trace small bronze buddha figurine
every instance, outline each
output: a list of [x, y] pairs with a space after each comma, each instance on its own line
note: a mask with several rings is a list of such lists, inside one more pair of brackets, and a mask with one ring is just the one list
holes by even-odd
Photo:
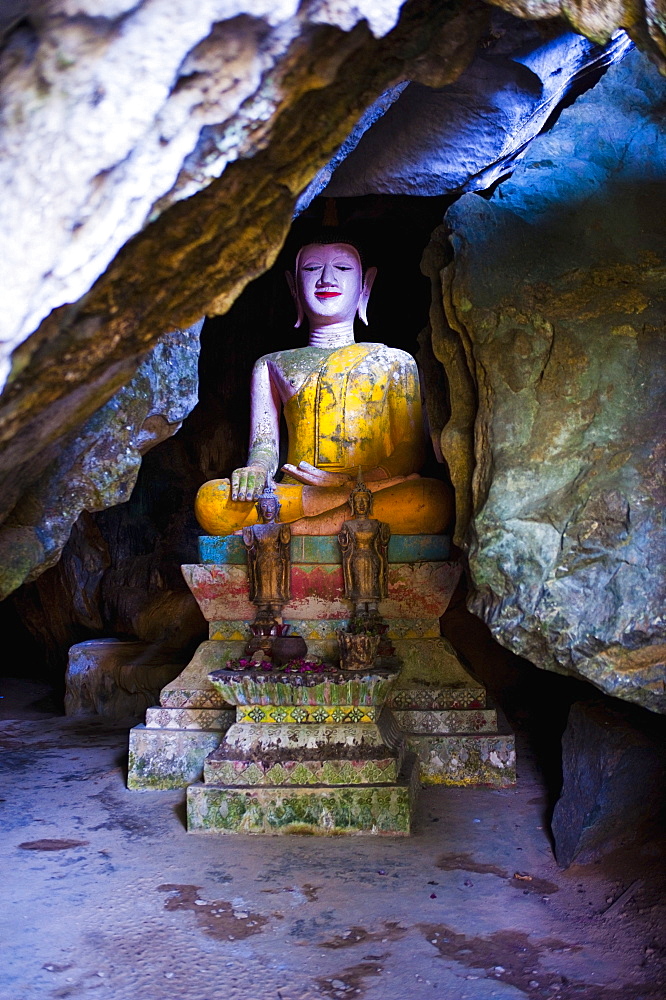
[[342, 555], [345, 595], [354, 605], [354, 617], [378, 617], [378, 602], [388, 596], [388, 557], [387, 552], [391, 531], [389, 524], [371, 517], [373, 505], [373, 495], [362, 480], [359, 470], [358, 483], [351, 493], [348, 501], [352, 512], [352, 518], [344, 522], [338, 537]]
[[244, 527], [242, 535], [247, 552], [250, 599], [257, 607], [256, 621], [280, 621], [282, 608], [291, 598], [290, 577], [290, 550], [291, 530], [288, 524], [278, 523], [280, 504], [270, 481], [265, 487], [257, 503], [257, 509], [262, 523]]

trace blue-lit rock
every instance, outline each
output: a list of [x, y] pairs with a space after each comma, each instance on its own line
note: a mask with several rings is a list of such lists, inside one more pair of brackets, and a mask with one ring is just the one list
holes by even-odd
[[[442, 435], [443, 450], [456, 474], [472, 483], [468, 510], [459, 509], [459, 531], [469, 522], [465, 539], [476, 591], [472, 606], [502, 643], [541, 667], [586, 678], [603, 690], [656, 711], [666, 711], [663, 624], [665, 561], [663, 522], [663, 329], [666, 258], [666, 140], [662, 126], [666, 83], [646, 58], [634, 51], [561, 117], [555, 128], [535, 141], [516, 173], [487, 200], [467, 194], [446, 214], [455, 256], [444, 277], [447, 326], [441, 318], [433, 332], [433, 349], [451, 365], [451, 380], [471, 379], [479, 402], [474, 426], [454, 399], [452, 418]], [[461, 352], [454, 354], [455, 329], [463, 333]]]
[[543, 127], [551, 113], [570, 90], [585, 86], [585, 78], [620, 59], [632, 44], [623, 32], [619, 32], [603, 47], [562, 28], [547, 34], [532, 23], [519, 21], [497, 11], [493, 18], [491, 30], [471, 64], [454, 83], [435, 89], [412, 82], [336, 168], [324, 193], [331, 198], [372, 194], [439, 195], [484, 189], [512, 170], [530, 142]]
[[574, 862], [583, 865], [595, 862], [619, 847], [659, 837], [666, 805], [665, 783], [666, 773], [666, 755], [663, 720], [648, 716], [628, 706], [611, 707], [607, 700], [588, 703], [577, 702], [572, 706], [562, 740], [563, 785], [561, 795], [554, 809], [552, 825], [556, 858], [561, 867], [568, 867]]

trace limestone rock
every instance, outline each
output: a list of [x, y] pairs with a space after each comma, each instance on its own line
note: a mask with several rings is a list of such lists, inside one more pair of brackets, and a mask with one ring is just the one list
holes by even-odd
[[548, 32], [539, 26], [497, 13], [472, 62], [456, 81], [444, 87], [434, 88], [412, 82], [362, 137], [333, 174], [324, 194], [333, 198], [380, 193], [433, 196], [491, 187], [501, 176], [506, 176], [565, 96], [590, 85], [596, 73], [621, 58], [631, 44], [625, 33], [620, 32], [603, 48], [565, 29], [559, 22]]
[[[3, 150], [0, 189], [14, 243], [5, 258], [5, 353], [0, 381], [4, 382], [12, 364], [10, 354], [55, 307], [81, 299], [126, 243], [173, 204], [194, 195], [222, 176], [231, 164], [253, 159], [272, 144], [274, 153], [257, 172], [248, 170], [249, 192], [276, 183], [285, 152], [276, 148], [288, 137], [292, 142], [292, 159], [283, 179], [297, 195], [349, 134], [370, 103], [392, 84], [410, 77], [438, 87], [454, 78], [471, 53], [485, 5], [467, 2], [442, 10], [442, 4], [421, 0], [405, 5], [399, 0], [344, 0], [298, 4], [293, 0], [202, 0], [193, 8], [176, 0], [115, 0], [111, 3], [33, 0], [25, 9], [10, 7], [0, 22], [3, 33], [0, 100], [3, 112]], [[526, 18], [552, 18], [563, 9], [576, 30], [604, 44], [618, 27], [627, 26], [657, 59], [663, 52], [663, 26], [651, 13], [637, 13], [634, 4], [613, 2], [578, 4], [505, 0], [497, 5]], [[282, 131], [290, 110], [305, 111], [304, 96], [311, 111], [296, 150], [292, 122]], [[233, 282], [209, 290], [208, 300], [227, 293], [240, 278], [232, 274]], [[194, 320], [192, 312], [170, 315], [173, 326]], [[226, 218], [218, 229], [213, 220], [209, 236], [222, 234]], [[39, 191], [39, 211], [34, 211], [34, 191]], [[97, 309], [86, 313], [93, 326]], [[296, 162], [307, 148], [306, 162]]]
[[[368, 37], [385, 35], [395, 26], [401, 5], [399, 0], [335, 5], [319, 4], [299, 18], [294, 0], [253, 0], [250, 11], [234, 0], [203, 0], [194, 6], [173, 1], [119, 0], [101, 5], [87, 0], [74, 5], [58, 0], [32, 5], [30, 16], [9, 27], [2, 62], [5, 152], [0, 188], [17, 252], [4, 258], [8, 269], [4, 318], [13, 347], [22, 341], [52, 309], [85, 293], [129, 238], [173, 202], [192, 195], [222, 173], [229, 163], [254, 154], [265, 142], [280, 106], [289, 96], [283, 79], [301, 32], [313, 32], [314, 25], [332, 26], [350, 33], [364, 18]], [[335, 56], [323, 53], [317, 73], [323, 83], [337, 72]], [[41, 190], [40, 211], [24, 212], [24, 199]], [[13, 156], [22, 163], [22, 178], [15, 177]], [[45, 149], [58, 149], [59, 156], [44, 156]], [[307, 71], [300, 84], [308, 86]]]
[[659, 0], [653, 4], [646, 4], [639, 13], [633, 0], [544, 0], [489, 0], [495, 4], [518, 16], [532, 18], [555, 18], [560, 16], [568, 20], [575, 30], [600, 43], [607, 41], [614, 31], [620, 28], [626, 29], [637, 42], [663, 70], [665, 64], [666, 36], [663, 8]]
[[663, 742], [663, 726], [654, 726], [655, 732], [646, 731], [639, 720], [626, 711], [612, 710], [605, 705], [576, 703], [572, 706], [562, 743], [563, 787], [553, 815], [552, 826], [557, 862], [567, 868], [574, 860], [582, 865], [597, 860], [611, 850], [648, 837], [658, 829], [666, 810], [665, 782], [666, 776], [666, 753]]
[[[13, 482], [13, 495], [25, 487], [0, 529], [0, 600], [24, 582], [31, 580], [57, 561], [75, 522], [82, 511], [95, 511], [126, 501], [132, 492], [144, 453], [176, 432], [197, 401], [200, 322], [188, 330], [178, 330], [162, 337], [138, 368], [134, 377], [74, 432], [53, 449], [51, 459], [35, 481], [26, 484], [20, 475]], [[3, 500], [6, 505], [12, 494], [5, 494]]]
[[[465, 538], [476, 592], [472, 606], [502, 643], [539, 666], [587, 678], [603, 690], [666, 712], [659, 644], [663, 633], [665, 543], [661, 515], [663, 508], [663, 403], [660, 366], [663, 362], [666, 189], [666, 140], [661, 129], [666, 83], [638, 52], [633, 52], [561, 117], [554, 129], [536, 140], [515, 175], [487, 200], [466, 194], [446, 214], [455, 258], [442, 275], [446, 315], [433, 330], [433, 349], [449, 366], [453, 415], [442, 435], [442, 447], [460, 496], [458, 531]], [[454, 401], [457, 384], [466, 390], [459, 407]], [[469, 397], [476, 402], [474, 421], [470, 419]]]
[[182, 663], [166, 663], [159, 649], [148, 643], [110, 639], [82, 641], [71, 647], [66, 675], [65, 711], [67, 715], [83, 715], [96, 714], [111, 719], [140, 718], [147, 708], [159, 702], [159, 691], [182, 671]]

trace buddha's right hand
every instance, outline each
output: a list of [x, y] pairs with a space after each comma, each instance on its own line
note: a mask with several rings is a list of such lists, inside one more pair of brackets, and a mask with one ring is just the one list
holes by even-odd
[[260, 466], [249, 466], [234, 470], [231, 477], [231, 499], [234, 501], [251, 501], [257, 499], [263, 490], [266, 483], [266, 471]]

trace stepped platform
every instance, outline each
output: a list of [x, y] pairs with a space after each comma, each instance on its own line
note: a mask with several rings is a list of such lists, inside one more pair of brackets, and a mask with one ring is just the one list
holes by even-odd
[[412, 757], [407, 760], [397, 780], [389, 783], [333, 784], [300, 786], [288, 784], [272, 787], [235, 788], [201, 784], [189, 785], [187, 792], [187, 815], [188, 831], [200, 833], [305, 834], [338, 835], [342, 834], [409, 835], [412, 810], [418, 787], [418, 769]]
[[[209, 639], [201, 644], [185, 670], [162, 690], [159, 705], [146, 711], [146, 724], [131, 730], [128, 788], [140, 789], [188, 787], [188, 829], [194, 831], [408, 833], [411, 805], [417, 783], [509, 785], [515, 781], [515, 751], [511, 732], [487, 701], [485, 688], [473, 679], [449, 643], [439, 635], [439, 622], [458, 580], [462, 567], [450, 559], [445, 536], [392, 536], [389, 548], [389, 599], [379, 605], [394, 654], [375, 660], [374, 675], [391, 674], [393, 679], [376, 700], [350, 686], [332, 695], [321, 688], [284, 697], [242, 693], [240, 683], [234, 696], [219, 680], [228, 663], [243, 656], [255, 610], [249, 602], [245, 550], [240, 537], [200, 538], [200, 563], [181, 568], [209, 624]], [[339, 671], [338, 629], [346, 629], [351, 611], [344, 594], [340, 553], [335, 536], [292, 538], [292, 600], [284, 609], [284, 621], [308, 643], [308, 657], [316, 657], [334, 674]], [[353, 751], [344, 746], [343, 732], [356, 733], [360, 729], [366, 734]], [[314, 748], [307, 742], [323, 729], [330, 734]], [[381, 726], [381, 746], [366, 743]]]
[[516, 783], [516, 761], [514, 736], [503, 715], [495, 708], [489, 706], [476, 708], [450, 707], [450, 693], [445, 691], [442, 700], [448, 703], [445, 708], [438, 707], [438, 693], [432, 691], [428, 709], [417, 707], [422, 702], [420, 690], [416, 690], [410, 706], [407, 696], [400, 702], [410, 707], [394, 710], [395, 719], [404, 736], [406, 747], [415, 754], [420, 766], [421, 784], [440, 784], [458, 786], [473, 785], [510, 786]]
[[188, 830], [192, 832], [242, 833], [377, 834], [409, 834], [411, 813], [418, 782], [418, 765], [413, 754], [406, 753], [403, 739], [390, 712], [383, 710], [376, 722], [336, 723], [236, 723], [229, 728], [223, 744], [204, 761], [204, 782], [187, 787]]
[[202, 783], [190, 785], [187, 790], [188, 830], [192, 832], [244, 833], [379, 834], [408, 834], [418, 770], [413, 754], [406, 761], [404, 741], [391, 713], [381, 709], [400, 670], [388, 667], [349, 671], [333, 666], [321, 672], [300, 674], [257, 670], [218, 670], [208, 678], [226, 701], [236, 704], [237, 720], [228, 730], [221, 746], [205, 759]]

